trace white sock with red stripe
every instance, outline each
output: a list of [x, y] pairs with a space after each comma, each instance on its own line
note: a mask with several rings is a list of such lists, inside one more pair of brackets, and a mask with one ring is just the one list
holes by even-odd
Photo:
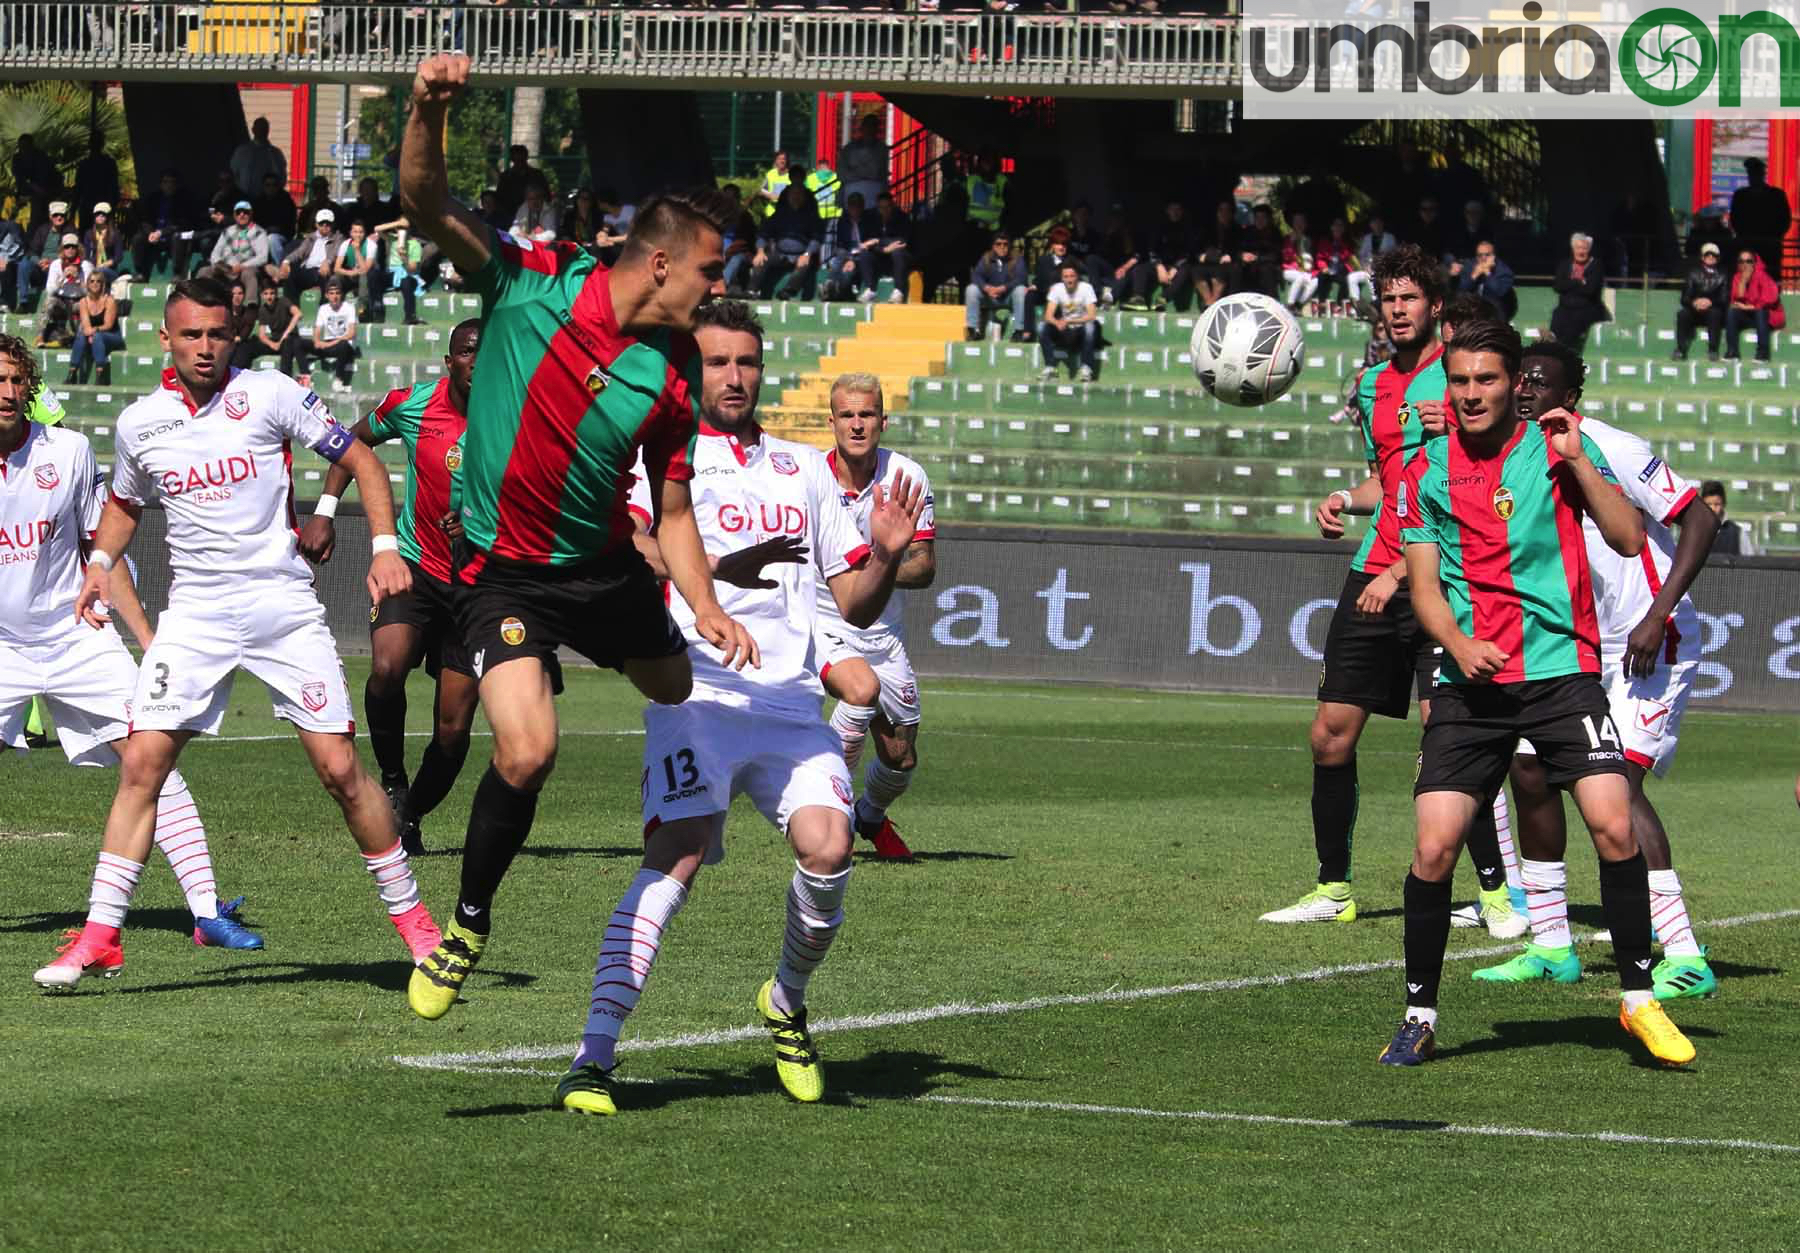
[[1523, 881], [1520, 860], [1510, 826], [1510, 814], [1505, 790], [1503, 788], [1496, 793], [1493, 803], [1493, 810], [1499, 850], [1502, 860], [1509, 889], [1523, 890]]
[[170, 770], [158, 800], [154, 837], [156, 845], [166, 857], [186, 898], [190, 911], [196, 919], [217, 917], [218, 903], [216, 884], [204, 827], [185, 781], [178, 770]]
[[635, 1010], [669, 924], [687, 899], [687, 889], [677, 880], [653, 869], [640, 869], [608, 921], [599, 950], [589, 1014], [581, 1048], [573, 1063], [578, 1067], [593, 1062], [608, 1070], [615, 1064], [616, 1045], [625, 1020]]
[[1523, 888], [1525, 892], [1533, 944], [1549, 948], [1565, 948], [1571, 946], [1572, 938], [1568, 920], [1566, 881], [1566, 863], [1559, 861], [1536, 861], [1526, 858], [1521, 864]]
[[853, 818], [859, 829], [879, 826], [885, 818], [887, 810], [908, 788], [914, 771], [891, 768], [877, 757], [872, 759], [865, 773], [863, 792], [854, 809]]
[[830, 721], [831, 728], [840, 738], [844, 759], [853, 780], [864, 749], [869, 725], [876, 711], [873, 707], [856, 705], [841, 700], [834, 709]]
[[397, 840], [391, 850], [378, 854], [362, 853], [366, 868], [374, 879], [381, 898], [391, 918], [396, 918], [421, 905], [420, 892], [403, 845]]
[[144, 868], [143, 864], [104, 851], [99, 853], [90, 891], [90, 908], [87, 920], [87, 930], [91, 932], [98, 928], [110, 929], [111, 935], [102, 938], [115, 939], [126, 917], [131, 899]]
[[1683, 898], [1681, 885], [1675, 870], [1652, 870], [1648, 874], [1652, 923], [1666, 956], [1699, 956], [1701, 952]]
[[803, 1006], [808, 982], [826, 955], [843, 922], [843, 905], [851, 869], [832, 875], [816, 875], [797, 865], [787, 896], [787, 918], [782, 949], [771, 997], [776, 1009], [791, 1014]]

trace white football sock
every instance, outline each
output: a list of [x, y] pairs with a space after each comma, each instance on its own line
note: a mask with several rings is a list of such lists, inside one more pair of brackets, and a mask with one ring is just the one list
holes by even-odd
[[122, 928], [128, 911], [131, 899], [144, 868], [143, 864], [104, 851], [99, 854], [91, 886], [88, 922], [114, 928]]
[[888, 766], [877, 757], [872, 759], [865, 773], [863, 795], [858, 799], [855, 816], [858, 826], [874, 826], [882, 822], [889, 807], [907, 790], [913, 774], [913, 770], [901, 770]]
[[841, 700], [834, 709], [830, 721], [830, 726], [840, 739], [845, 762], [853, 780], [864, 749], [869, 725], [876, 711], [873, 707], [856, 705]]
[[1526, 859], [1521, 862], [1522, 883], [1525, 892], [1533, 943], [1546, 948], [1565, 948], [1571, 946], [1572, 940], [1568, 919], [1566, 884], [1566, 864], [1561, 861], [1538, 861]]
[[158, 799], [154, 840], [167, 859], [187, 900], [189, 910], [196, 919], [217, 917], [217, 890], [205, 830], [194, 801], [180, 772], [171, 769]]
[[685, 901], [688, 892], [675, 878], [647, 868], [639, 870], [607, 922], [599, 951], [583, 1044], [575, 1059], [576, 1067], [593, 1062], [609, 1070], [614, 1064], [616, 1045], [625, 1020], [635, 1010], [668, 926]]
[[1504, 868], [1509, 889], [1523, 890], [1523, 881], [1519, 856], [1511, 830], [1509, 809], [1505, 790], [1503, 786], [1496, 794], [1493, 803], [1493, 809], [1498, 845]]
[[1701, 951], [1690, 921], [1677, 874], [1673, 869], [1649, 871], [1649, 881], [1652, 924], [1661, 943], [1665, 956], [1699, 956]]
[[1408, 1005], [1405, 1010], [1405, 1016], [1409, 1019], [1416, 1019], [1423, 1024], [1431, 1027], [1435, 1030], [1438, 1019], [1438, 1011], [1434, 1008], [1416, 1007]]
[[844, 920], [843, 907], [850, 872], [848, 868], [835, 875], [815, 875], [797, 865], [788, 891], [786, 928], [772, 996], [776, 1009], [789, 1014], [803, 1006], [807, 984], [828, 951]]
[[1641, 990], [1630, 990], [1622, 992], [1622, 1002], [1628, 1014], [1633, 1013], [1653, 999], [1653, 990], [1643, 989]]
[[375, 881], [381, 898], [391, 916], [403, 915], [420, 903], [420, 891], [413, 874], [403, 845], [398, 841], [391, 849], [381, 854], [362, 854], [367, 869]]

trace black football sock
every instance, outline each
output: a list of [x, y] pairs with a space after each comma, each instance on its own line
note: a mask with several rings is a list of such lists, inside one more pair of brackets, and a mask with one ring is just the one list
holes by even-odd
[[1466, 845], [1483, 891], [1490, 891], [1506, 886], [1505, 864], [1500, 851], [1497, 827], [1491, 798], [1478, 798], [1479, 807], [1467, 832]]
[[522, 791], [505, 782], [490, 763], [479, 784], [473, 800], [463, 854], [461, 885], [454, 922], [472, 931], [487, 935], [491, 926], [490, 908], [498, 887], [516, 855], [528, 837], [535, 814], [538, 793]]
[[1599, 882], [1603, 915], [1610, 932], [1622, 990], [1627, 991], [1649, 990], [1652, 985], [1650, 894], [1646, 861], [1641, 851], [1631, 858], [1619, 861], [1599, 860]]
[[1445, 954], [1451, 923], [1451, 883], [1426, 881], [1409, 872], [1403, 888], [1405, 975], [1408, 1008], [1436, 1008]]
[[1319, 864], [1318, 879], [1320, 883], [1346, 882], [1350, 879], [1353, 834], [1358, 810], [1359, 790], [1356, 760], [1354, 756], [1340, 766], [1314, 765], [1312, 804], [1315, 844]]
[[381, 693], [372, 680], [365, 687], [365, 701], [364, 708], [370, 742], [379, 768], [383, 790], [397, 786], [404, 787], [407, 781], [404, 762], [404, 732], [407, 703], [404, 686], [399, 686], [391, 693]]
[[466, 758], [468, 745], [464, 742], [459, 753], [454, 755], [444, 750], [437, 740], [433, 739], [428, 743], [420, 765], [409, 790], [407, 806], [408, 816], [416, 821], [430, 814], [442, 801], [454, 785]]

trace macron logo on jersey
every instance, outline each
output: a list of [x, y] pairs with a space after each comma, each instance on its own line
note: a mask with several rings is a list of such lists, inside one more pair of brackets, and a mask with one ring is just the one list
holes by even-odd
[[348, 451], [354, 439], [348, 430], [334, 422], [328, 424], [326, 432], [311, 447], [318, 454], [335, 463]]

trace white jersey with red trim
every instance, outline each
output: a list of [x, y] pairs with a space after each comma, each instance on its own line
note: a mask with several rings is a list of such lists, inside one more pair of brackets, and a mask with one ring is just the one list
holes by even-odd
[[[843, 488], [836, 475], [838, 457], [835, 449], [826, 454], [825, 461], [839, 499], [853, 519], [853, 523], [866, 545], [870, 537], [870, 518], [875, 505], [873, 487], [878, 483], [891, 494], [896, 476], [903, 475], [924, 492], [924, 505], [912, 542], [929, 541], [935, 538], [934, 500], [923, 468], [910, 458], [886, 448], [878, 448], [876, 472], [859, 494]], [[891, 642], [904, 643], [904, 593], [897, 588], [892, 594], [880, 618], [868, 628], [855, 628], [844, 621], [827, 589], [821, 587], [818, 610], [821, 627], [871, 649], [885, 648]]]
[[[1698, 496], [1698, 485], [1676, 473], [1642, 438], [1596, 419], [1583, 417], [1580, 430], [1594, 440], [1612, 468], [1623, 493], [1645, 516], [1647, 543], [1638, 557], [1623, 557], [1610, 549], [1590, 516], [1583, 521], [1600, 630], [1603, 665], [1612, 670], [1622, 660], [1630, 632], [1645, 618], [1672, 565], [1676, 543], [1669, 526]], [[1700, 632], [1697, 612], [1688, 596], [1683, 596], [1671, 616], [1664, 659], [1668, 662], [1699, 656]]]
[[86, 568], [80, 543], [97, 527], [104, 480], [87, 439], [78, 432], [27, 422], [23, 444], [0, 463], [0, 641], [15, 644], [44, 642], [75, 628], [91, 630], [75, 621], [72, 610], [83, 583]]
[[[815, 608], [828, 593], [825, 580], [862, 562], [869, 550], [840, 499], [822, 455], [808, 446], [764, 435], [749, 445], [701, 423], [690, 484], [694, 514], [707, 554], [715, 558], [777, 537], [794, 536], [807, 545], [807, 562], [766, 566], [762, 575], [777, 585], [768, 589], [746, 589], [714, 582], [722, 608], [750, 632], [759, 647], [762, 666], [733, 670], [720, 664], [720, 652], [697, 634], [693, 612], [669, 584], [670, 611], [689, 643], [696, 689], [706, 689], [703, 697], [729, 704], [791, 712], [817, 719], [823, 694], [814, 659]], [[629, 504], [635, 517], [652, 518], [652, 501], [640, 454]]]
[[298, 525], [292, 502], [292, 445], [298, 442], [335, 461], [349, 445], [350, 434], [333, 420], [319, 396], [276, 371], [234, 371], [224, 387], [202, 408], [193, 410], [169, 369], [159, 389], [128, 406], [116, 424], [113, 493], [124, 501], [141, 505], [160, 499], [167, 514], [167, 538], [174, 577], [171, 600], [225, 582], [269, 578], [311, 581], [311, 570], [297, 550]]

